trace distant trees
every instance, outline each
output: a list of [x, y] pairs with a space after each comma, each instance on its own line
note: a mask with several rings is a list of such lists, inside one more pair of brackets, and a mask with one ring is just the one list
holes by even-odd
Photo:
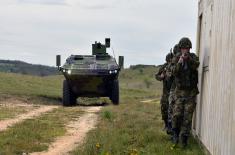
[[0, 72], [4, 72], [17, 73], [29, 75], [42, 76], [57, 75], [58, 73], [57, 68], [55, 67], [46, 66], [42, 65], [37, 65], [31, 64], [24, 62], [20, 61], [4, 60], [0, 60]]
[[131, 64], [130, 69], [136, 70], [137, 69], [142, 69], [152, 67], [157, 67], [154, 65], [146, 65], [140, 64], [138, 65], [132, 65]]

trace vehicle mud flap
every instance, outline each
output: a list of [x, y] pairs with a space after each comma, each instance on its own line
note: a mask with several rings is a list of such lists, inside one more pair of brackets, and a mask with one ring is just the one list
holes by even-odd
[[112, 102], [114, 105], [118, 105], [119, 103], [119, 81], [118, 80], [114, 80], [112, 85], [112, 89], [110, 98]]
[[71, 106], [76, 104], [76, 97], [72, 91], [72, 90], [69, 85], [67, 80], [64, 80], [63, 83], [63, 98], [62, 100], [63, 106]]

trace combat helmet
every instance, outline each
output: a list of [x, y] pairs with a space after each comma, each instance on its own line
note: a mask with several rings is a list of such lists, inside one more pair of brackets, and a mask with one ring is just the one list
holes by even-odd
[[180, 50], [182, 48], [192, 48], [192, 44], [189, 38], [185, 37], [183, 37], [179, 42], [178, 47], [179, 45]]
[[173, 49], [173, 54], [175, 55], [180, 52], [180, 49], [178, 44], [176, 44]]
[[172, 53], [168, 53], [166, 56], [165, 60], [167, 61], [165, 62], [170, 62], [173, 57], [173, 54]]

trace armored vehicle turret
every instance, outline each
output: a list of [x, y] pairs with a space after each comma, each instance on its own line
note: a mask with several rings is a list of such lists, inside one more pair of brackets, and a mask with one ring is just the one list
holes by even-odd
[[72, 55], [66, 59], [65, 65], [61, 66], [61, 56], [57, 54], [56, 61], [57, 66], [60, 72], [61, 71], [65, 78], [63, 82], [63, 97], [62, 101], [64, 106], [68, 106], [75, 105], [78, 97], [109, 97], [113, 104], [118, 105], [119, 103], [119, 83], [118, 78], [119, 72], [123, 67], [124, 57], [119, 55], [119, 64], [117, 63], [115, 58], [110, 55], [105, 50], [110, 47], [110, 39], [106, 37], [104, 45], [99, 42], [95, 42], [92, 46], [92, 55]]

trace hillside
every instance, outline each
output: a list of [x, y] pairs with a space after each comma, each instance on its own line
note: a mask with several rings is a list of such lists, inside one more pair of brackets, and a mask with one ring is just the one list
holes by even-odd
[[29, 75], [43, 76], [54, 75], [58, 74], [57, 68], [48, 66], [40, 65], [30, 64], [22, 61], [6, 60], [0, 60], [0, 72], [13, 73], [18, 73], [22, 74]]

